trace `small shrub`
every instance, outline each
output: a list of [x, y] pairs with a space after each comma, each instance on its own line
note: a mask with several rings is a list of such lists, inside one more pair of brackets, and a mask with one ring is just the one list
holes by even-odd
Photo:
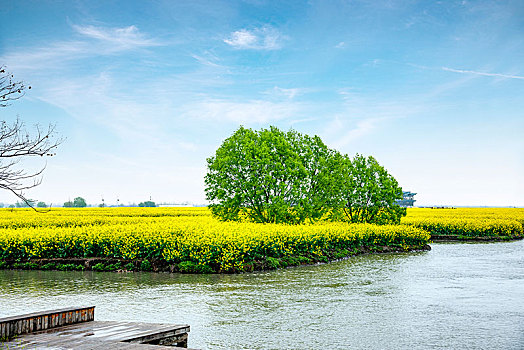
[[7, 268], [7, 264], [8, 266], [7, 262], [3, 261], [0, 261], [0, 269], [1, 269]]
[[14, 263], [12, 267], [15, 269], [22, 269], [27, 270], [36, 269], [39, 267], [38, 264], [30, 262], [25, 262], [27, 263]]
[[190, 261], [183, 261], [178, 264], [179, 270], [182, 273], [195, 273], [196, 267], [197, 266], [194, 262]]
[[85, 267], [82, 265], [72, 264], [72, 263], [70, 264], [59, 264], [57, 265], [57, 269], [61, 271], [70, 271], [79, 270], [83, 270]]
[[178, 267], [180, 272], [183, 273], [204, 273], [202, 274], [210, 273], [214, 273], [213, 268], [206, 264], [197, 264], [191, 261], [184, 261], [180, 263], [179, 262]]
[[41, 266], [41, 269], [46, 270], [52, 270], [57, 269], [57, 267], [55, 263], [48, 263], [46, 264]]
[[118, 262], [114, 264], [110, 264], [105, 267], [105, 271], [114, 271], [122, 269], [121, 263], [119, 262]]
[[145, 271], [150, 271], [152, 270], [152, 266], [150, 262], [147, 260], [143, 260], [140, 265], [140, 270]]
[[134, 264], [130, 262], [131, 263], [126, 264], [124, 267], [124, 269], [128, 271], [132, 271], [135, 270], [135, 266]]
[[271, 257], [267, 257], [266, 259], [267, 265], [269, 269], [276, 269], [280, 267], [281, 267], [281, 263], [279, 259]]
[[309, 258], [305, 256], [300, 255], [299, 257], [298, 255], [298, 259], [300, 263], [301, 264], [311, 264], [312, 262], [313, 261]]
[[92, 267], [92, 270], [97, 271], [105, 271], [106, 268], [104, 264], [102, 263], [98, 263]]

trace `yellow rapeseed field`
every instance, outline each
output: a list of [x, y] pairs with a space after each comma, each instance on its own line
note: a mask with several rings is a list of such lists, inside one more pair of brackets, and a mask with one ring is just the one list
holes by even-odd
[[365, 224], [329, 223], [293, 226], [289, 225], [222, 222], [212, 217], [208, 208], [103, 208], [67, 209], [51, 209], [48, 213], [36, 213], [29, 209], [0, 209], [0, 261], [33, 261], [37, 259], [62, 258], [84, 258], [97, 257], [136, 260], [162, 261], [168, 264], [179, 266], [181, 270], [188, 267], [194, 272], [233, 272], [253, 270], [258, 262], [269, 262], [266, 266], [283, 263], [294, 265], [303, 262], [323, 261], [350, 255], [357, 249], [381, 250], [385, 246], [404, 250], [423, 248], [431, 236], [425, 231], [408, 225], [380, 226]]
[[445, 209], [417, 208], [409, 208], [406, 216], [401, 221], [402, 224], [412, 226], [423, 229], [431, 233], [432, 238], [436, 239], [440, 236], [456, 236], [463, 239], [484, 237], [491, 238], [502, 238], [509, 239], [518, 238], [523, 236], [524, 215], [524, 208], [467, 208]]

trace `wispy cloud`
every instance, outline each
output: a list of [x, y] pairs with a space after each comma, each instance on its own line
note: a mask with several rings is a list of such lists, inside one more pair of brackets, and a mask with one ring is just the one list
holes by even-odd
[[131, 26], [120, 28], [107, 28], [91, 26], [84, 26], [72, 25], [72, 27], [77, 33], [81, 34], [81, 38], [74, 40], [60, 41], [49, 43], [44, 46], [27, 48], [9, 52], [0, 57], [2, 61], [9, 65], [10, 69], [17, 70], [40, 70], [44, 67], [47, 71], [51, 67], [61, 67], [65, 63], [74, 60], [99, 56], [112, 55], [136, 49], [164, 45], [160, 41], [148, 37], [139, 31], [137, 27]]
[[332, 117], [327, 120], [321, 134], [323, 138], [331, 146], [343, 151], [360, 139], [364, 139], [383, 129], [390, 127], [399, 120], [417, 115], [423, 111], [428, 106], [421, 100], [424, 98], [418, 98], [414, 101], [407, 99], [391, 100], [380, 98], [370, 98], [363, 95], [353, 88], [345, 88], [338, 91], [339, 96], [342, 100], [342, 110]]
[[275, 50], [280, 49], [283, 45], [285, 38], [279, 31], [272, 27], [268, 26], [265, 26], [260, 28], [256, 28], [252, 30], [242, 29], [231, 33], [228, 38], [223, 40], [224, 42], [237, 49], [271, 50]]
[[52, 43], [44, 47], [23, 49], [19, 51], [10, 52], [0, 57], [0, 59], [8, 65], [10, 69], [19, 71], [26, 70], [40, 70], [44, 67], [47, 69], [59, 66], [65, 62], [75, 59], [88, 56], [88, 54], [91, 49], [87, 43], [79, 41], [70, 41], [66, 42], [62, 42]]
[[519, 79], [524, 80], [524, 76], [493, 73], [489, 73], [470, 70], [453, 69], [453, 68], [446, 67], [442, 67], [442, 70], [452, 72], [464, 74], [471, 74], [483, 76], [495, 77], [502, 78], [515, 79]]
[[82, 35], [108, 44], [115, 45], [114, 49], [125, 49], [143, 47], [159, 46], [163, 44], [157, 40], [148, 37], [139, 31], [137, 27], [133, 25], [126, 27], [119, 28], [117, 27], [114, 28], [100, 27], [90, 25], [84, 26], [76, 25], [72, 25], [73, 29], [77, 32]]
[[284, 102], [274, 102], [263, 100], [252, 100], [244, 102], [236, 102], [220, 99], [212, 99], [186, 106], [184, 114], [186, 117], [195, 118], [200, 118], [217, 121], [231, 122], [249, 125], [273, 122], [289, 118], [295, 115], [299, 109], [298, 103]]
[[196, 54], [191, 54], [191, 57], [195, 59], [196, 61], [205, 66], [217, 68], [225, 68], [225, 66], [215, 62], [219, 61], [219, 58], [215, 55], [207, 51], [203, 53], [205, 54], [200, 55]]
[[101, 73], [95, 76], [86, 76], [75, 79], [71, 78], [67, 79], [55, 78], [52, 85], [44, 91], [40, 98], [43, 101], [60, 108], [76, 119], [105, 126], [122, 140], [142, 140], [146, 143], [148, 138], [157, 133], [161, 129], [150, 119], [145, 120], [143, 116], [153, 111], [154, 115], [162, 113], [154, 101], [142, 102], [123, 92], [120, 84], [109, 73]]
[[276, 86], [272, 89], [270, 89], [264, 92], [264, 94], [274, 97], [280, 98], [283, 97], [289, 99], [293, 99], [297, 96], [304, 92], [304, 89], [296, 88], [283, 88]]
[[[336, 140], [335, 144], [341, 148], [358, 139], [369, 134], [375, 130], [381, 122], [382, 122], [388, 119], [384, 117], [382, 118], [371, 118], [365, 119], [358, 121], [354, 127], [344, 133], [341, 137]], [[334, 125], [340, 124], [339, 122]]]

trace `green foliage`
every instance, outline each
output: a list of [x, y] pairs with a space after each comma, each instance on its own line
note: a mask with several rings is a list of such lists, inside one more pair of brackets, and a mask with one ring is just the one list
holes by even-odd
[[73, 207], [78, 208], [82, 208], [87, 206], [86, 201], [81, 197], [76, 197], [73, 202]]
[[52, 270], [57, 269], [57, 267], [56, 263], [48, 263], [41, 266], [42, 271], [43, 270]]
[[328, 148], [318, 136], [312, 137], [293, 131], [284, 132], [274, 127], [257, 131], [240, 127], [234, 134], [223, 142], [213, 157], [208, 158], [208, 172], [205, 178], [207, 199], [211, 202], [210, 209], [215, 216], [223, 220], [240, 221], [247, 219], [254, 222], [269, 223], [284, 223], [299, 224], [308, 220], [312, 222], [319, 219], [334, 205], [333, 200], [337, 191], [337, 178], [333, 176], [340, 154]]
[[145, 271], [150, 271], [152, 270], [152, 266], [150, 262], [147, 260], [143, 260], [140, 265], [140, 270]]
[[280, 259], [268, 256], [267, 258], [266, 256], [266, 263], [268, 268], [271, 269], [277, 269], [281, 267], [281, 263]]
[[106, 271], [106, 268], [104, 264], [102, 263], [99, 263], [95, 264], [92, 268], [92, 270], [97, 271]]
[[140, 207], [156, 207], [156, 203], [152, 201], [144, 201], [146, 202], [141, 202], [137, 205]]
[[61, 271], [67, 271], [80, 270], [84, 270], [85, 266], [71, 263], [69, 264], [60, 264], [56, 265], [56, 269], [60, 270]]
[[135, 265], [131, 262], [127, 264], [124, 267], [125, 270], [130, 271], [134, 271], [135, 269]]
[[402, 198], [402, 189], [398, 184], [394, 177], [371, 156], [366, 157], [357, 154], [351, 161], [346, 155], [342, 160], [342, 168], [344, 171], [340, 173], [341, 179], [340, 183], [342, 204], [341, 208], [333, 213], [334, 218], [356, 223], [393, 224], [399, 224], [402, 217], [406, 215], [406, 208], [401, 208], [395, 201]]
[[18, 208], [29, 208], [31, 204], [33, 207], [36, 201], [34, 200], [28, 199], [27, 202], [23, 201], [19, 202], [18, 200], [15, 205], [17, 209]]
[[47, 204], [44, 202], [41, 201], [37, 203], [37, 207], [40, 208], [47, 208]]
[[114, 264], [108, 264], [106, 265], [102, 263], [98, 263], [92, 267], [92, 270], [101, 272], [102, 271], [114, 271], [122, 269], [121, 263], [119, 262], [118, 262]]
[[109, 264], [105, 266], [105, 271], [114, 271], [121, 270], [122, 268], [122, 266], [120, 262], [118, 262], [114, 264]]
[[13, 269], [17, 269], [32, 270], [36, 269], [39, 267], [38, 264], [30, 262], [27, 262], [23, 263], [14, 263], [12, 266]]
[[83, 208], [87, 206], [85, 199], [81, 197], [77, 197], [72, 201], [68, 201], [63, 204], [63, 207], [68, 208], [73, 208], [71, 207], [78, 208]]
[[209, 265], [205, 264], [198, 264], [191, 261], [183, 261], [178, 264], [179, 271], [182, 273], [212, 273], [214, 272], [212, 268]]

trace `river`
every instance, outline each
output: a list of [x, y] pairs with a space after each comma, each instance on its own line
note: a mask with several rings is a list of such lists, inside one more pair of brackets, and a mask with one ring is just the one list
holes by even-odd
[[233, 275], [189, 275], [158, 273], [108, 273], [41, 271], [0, 271], [0, 317], [76, 305], [96, 305], [96, 320], [119, 320], [190, 324], [189, 347], [205, 349], [479, 349], [524, 349], [524, 241], [473, 244], [461, 243], [434, 243], [430, 252], [400, 254], [366, 255], [327, 264], [298, 267], [274, 271]]

